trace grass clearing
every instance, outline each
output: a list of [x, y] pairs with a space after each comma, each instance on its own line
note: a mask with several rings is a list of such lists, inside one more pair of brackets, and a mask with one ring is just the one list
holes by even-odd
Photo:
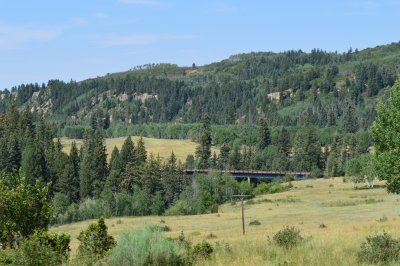
[[[342, 183], [342, 178], [293, 181], [293, 190], [281, 193], [258, 196], [255, 200], [257, 204], [245, 205], [245, 213], [246, 235], [242, 236], [241, 225], [241, 208], [240, 204], [233, 205], [229, 203], [220, 206], [219, 215], [213, 214], [186, 216], [117, 217], [106, 220], [110, 234], [117, 237], [120, 232], [130, 230], [135, 230], [149, 224], [153, 225], [160, 224], [160, 219], [172, 230], [164, 233], [168, 236], [177, 237], [183, 231], [186, 237], [195, 243], [205, 240], [211, 243], [215, 248], [215, 252], [208, 261], [198, 263], [209, 265], [368, 265], [359, 263], [357, 256], [361, 243], [365, 241], [367, 236], [385, 231], [395, 238], [400, 238], [400, 233], [398, 229], [400, 209], [398, 200], [400, 196], [388, 194], [382, 186], [372, 189], [365, 189], [353, 190], [350, 183]], [[300, 230], [300, 234], [306, 240], [289, 250], [283, 249], [269, 240], [285, 226], [294, 226]], [[66, 233], [71, 235], [71, 247], [73, 256], [79, 243], [76, 238], [81, 230], [85, 229], [93, 220], [50, 228], [51, 232]], [[335, 202], [355, 201], [359, 204], [327, 207], [323, 206], [331, 202]], [[257, 226], [248, 226], [249, 222], [258, 220], [261, 224]], [[211, 233], [219, 237], [215, 238], [209, 238]]]
[[[192, 154], [194, 155], [196, 148], [198, 144], [190, 140], [161, 139], [143, 137], [143, 139], [149, 156], [151, 152], [156, 157], [158, 153], [162, 159], [168, 158], [173, 150], [178, 160], [185, 162], [187, 155]], [[124, 142], [127, 137], [120, 137], [116, 138], [109, 138], [105, 140], [107, 154], [109, 159], [113, 150], [115, 146], [120, 150]], [[78, 149], [82, 144], [83, 141], [79, 139], [75, 140], [66, 138], [61, 138], [61, 142], [63, 147], [63, 151], [69, 154], [72, 142], [74, 141], [77, 143]], [[132, 136], [132, 140], [135, 142], [135, 146], [140, 137], [136, 136]], [[212, 149], [213, 153], [216, 149]]]

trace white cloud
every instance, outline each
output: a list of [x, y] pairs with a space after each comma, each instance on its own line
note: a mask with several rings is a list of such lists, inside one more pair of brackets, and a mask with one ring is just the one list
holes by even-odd
[[169, 5], [164, 1], [158, 0], [118, 0], [118, 2], [125, 4], [143, 5], [147, 6], [162, 7]]
[[24, 45], [28, 43], [35, 42], [44, 42], [49, 41], [57, 37], [62, 34], [62, 30], [53, 28], [43, 28], [28, 26], [19, 26], [0, 24], [0, 49], [14, 49], [19, 48]]
[[110, 37], [104, 42], [105, 46], [119, 46], [140, 45], [144, 45], [152, 43], [161, 41], [180, 40], [186, 40], [195, 38], [195, 36], [193, 35], [126, 35], [124, 36], [114, 36]]

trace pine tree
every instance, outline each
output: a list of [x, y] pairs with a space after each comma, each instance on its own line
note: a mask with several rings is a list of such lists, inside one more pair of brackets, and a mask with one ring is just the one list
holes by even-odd
[[110, 168], [109, 174], [106, 181], [106, 186], [114, 193], [118, 192], [120, 191], [122, 167], [122, 161], [121, 163], [120, 153], [117, 147], [114, 147], [111, 156], [109, 168]]
[[98, 128], [94, 133], [86, 132], [81, 154], [80, 177], [80, 194], [81, 198], [94, 197], [99, 197], [103, 189], [108, 172], [107, 156], [106, 152], [106, 148], [104, 142], [104, 138], [100, 128]]
[[350, 103], [348, 103], [345, 109], [343, 114], [342, 129], [346, 132], [353, 133], [357, 132], [359, 126], [358, 119], [356, 115], [354, 106]]
[[106, 149], [104, 137], [99, 127], [94, 134], [94, 146], [92, 159], [93, 161], [93, 166], [92, 170], [93, 178], [93, 190], [94, 196], [98, 198], [103, 190], [106, 179], [108, 175], [108, 169]]
[[220, 150], [219, 163], [219, 168], [221, 169], [225, 169], [229, 168], [229, 161], [230, 147], [226, 144], [225, 143], [221, 146]]
[[259, 129], [258, 127], [259, 132], [258, 147], [259, 150], [263, 150], [268, 146], [271, 144], [270, 130], [269, 129], [267, 122], [264, 118], [261, 118], [259, 121], [258, 125]]
[[79, 156], [75, 141], [71, 146], [71, 150], [69, 156], [63, 153], [63, 155], [59, 155], [59, 159], [56, 160], [58, 165], [59, 163], [63, 163], [62, 173], [58, 173], [59, 177], [57, 181], [57, 191], [67, 196], [69, 203], [74, 202], [76, 203], [79, 202]]
[[135, 149], [134, 144], [130, 136], [124, 141], [120, 153], [121, 166], [122, 170], [124, 170], [127, 164], [130, 163], [136, 163], [137, 161]]
[[25, 183], [33, 185], [38, 181], [44, 187], [50, 180], [47, 179], [47, 170], [45, 158], [43, 149], [37, 142], [29, 141], [26, 146], [23, 152], [22, 157], [21, 168], [23, 173], [25, 177]]
[[207, 113], [203, 116], [202, 121], [202, 123], [199, 130], [200, 135], [198, 148], [197, 146], [195, 154], [198, 162], [198, 168], [201, 169], [207, 169], [209, 166], [209, 160], [211, 156], [211, 145], [212, 141], [211, 134], [211, 128], [210, 119]]
[[135, 149], [137, 161], [141, 164], [145, 162], [146, 162], [147, 156], [147, 152], [145, 148], [144, 142], [142, 137], [140, 137], [137, 143], [137, 148]]
[[289, 133], [285, 127], [283, 127], [278, 136], [276, 145], [278, 149], [278, 151], [287, 157], [289, 155], [290, 151], [290, 142], [291, 142]]
[[293, 167], [295, 171], [310, 171], [314, 168], [318, 168], [321, 169], [321, 146], [317, 135], [315, 130], [313, 126], [308, 125], [303, 128], [299, 128], [297, 132], [294, 140], [293, 153]]
[[146, 163], [144, 167], [143, 174], [143, 188], [147, 193], [151, 195], [155, 195], [157, 192], [162, 190], [161, 175], [161, 168], [160, 161], [155, 159], [152, 153], [151, 152], [149, 160]]
[[178, 199], [179, 193], [179, 187], [178, 180], [179, 180], [177, 168], [177, 162], [175, 154], [172, 152], [170, 157], [168, 159], [163, 168], [162, 175], [162, 183], [164, 195], [164, 199], [167, 206], [171, 204], [176, 200]]

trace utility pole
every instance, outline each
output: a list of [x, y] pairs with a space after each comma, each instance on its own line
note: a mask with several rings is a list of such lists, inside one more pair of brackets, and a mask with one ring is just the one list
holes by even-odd
[[239, 198], [241, 202], [242, 216], [242, 227], [243, 235], [245, 235], [245, 228], [244, 211], [244, 198], [249, 197], [251, 196], [249, 195], [232, 195], [232, 197]]

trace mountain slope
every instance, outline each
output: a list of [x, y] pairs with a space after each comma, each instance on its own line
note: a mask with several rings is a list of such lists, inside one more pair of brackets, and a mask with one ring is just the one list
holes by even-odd
[[180, 67], [170, 64], [146, 65], [129, 70], [79, 82], [72, 81], [67, 83], [51, 79], [46, 85], [30, 84], [12, 88], [11, 92], [5, 91], [0, 94], [0, 112], [10, 104], [10, 97], [15, 97], [18, 106], [22, 108], [27, 106], [32, 110], [43, 112], [48, 119], [63, 126], [70, 124], [89, 124], [92, 116], [99, 116], [113, 123], [154, 123], [177, 122], [189, 123], [198, 122], [203, 112], [208, 112], [214, 124], [252, 124], [261, 117], [267, 117], [270, 125], [297, 125], [310, 122], [320, 127], [335, 125], [342, 127], [345, 114], [351, 109], [357, 118], [357, 129], [365, 129], [370, 126], [375, 116], [375, 101], [385, 95], [385, 89], [392, 85], [398, 71], [400, 59], [400, 42], [387, 45], [339, 54], [315, 49], [308, 53], [300, 51], [289, 51], [281, 53], [261, 52], [235, 55], [223, 61], [199, 67]]

